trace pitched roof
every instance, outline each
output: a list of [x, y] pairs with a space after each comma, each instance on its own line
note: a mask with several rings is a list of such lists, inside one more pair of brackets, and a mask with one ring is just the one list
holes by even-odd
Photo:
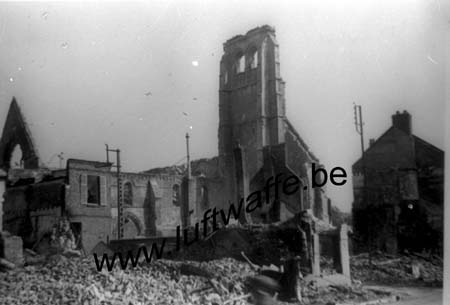
[[417, 136], [413, 135], [414, 140], [421, 143], [422, 144], [434, 150], [439, 153], [444, 153], [444, 151], [430, 143]]
[[[407, 133], [401, 129], [398, 128], [394, 126], [392, 126], [389, 128], [370, 145], [364, 152], [365, 154], [371, 150], [384, 136], [390, 132], [395, 129], [395, 130], [407, 135]], [[419, 137], [412, 134], [411, 136], [412, 136], [414, 142], [419, 142], [424, 145], [429, 147], [437, 151], [435, 152], [443, 153], [443, 151], [437, 147]], [[361, 161], [361, 156], [358, 160], [353, 163], [352, 167], [354, 167], [358, 165]]]

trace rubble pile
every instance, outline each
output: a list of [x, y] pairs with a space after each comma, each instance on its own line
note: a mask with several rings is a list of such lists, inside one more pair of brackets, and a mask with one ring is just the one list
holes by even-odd
[[70, 226], [70, 222], [66, 219], [61, 219], [58, 224], [54, 225], [50, 237], [50, 248], [52, 252], [69, 253], [75, 255], [79, 255], [82, 253], [77, 250], [77, 239], [74, 234]]
[[[111, 272], [105, 270], [101, 272], [97, 271], [92, 258], [69, 257], [59, 254], [49, 256], [43, 264], [30, 265], [23, 268], [17, 268], [0, 274], [0, 304], [80, 304], [84, 305], [117, 304], [133, 305], [148, 304], [192, 304], [249, 305], [248, 291], [245, 285], [248, 276], [253, 276], [257, 273], [247, 263], [228, 258], [206, 262], [158, 260], [149, 264], [141, 263], [137, 267], [121, 270], [117, 264]], [[376, 298], [376, 294], [357, 288], [333, 286], [322, 288], [304, 284], [302, 294], [304, 295], [303, 304], [320, 305], [340, 303], [344, 300], [364, 300]], [[196, 273], [189, 274], [185, 271], [193, 268], [203, 270], [203, 274], [211, 274], [211, 279]], [[183, 268], [187, 265], [192, 268]]]
[[302, 244], [299, 235], [295, 229], [282, 229], [275, 227], [268, 230], [266, 229], [255, 230], [249, 231], [252, 237], [253, 250], [250, 254], [253, 260], [258, 264], [263, 265], [267, 265], [271, 264], [280, 265], [282, 264], [282, 260], [288, 257], [294, 256], [302, 251], [301, 246]]
[[328, 257], [324, 256], [321, 256], [320, 259], [320, 269], [323, 276], [327, 275], [336, 274], [337, 272], [337, 271], [334, 264], [333, 258]]
[[[299, 247], [301, 243], [297, 235], [295, 230], [281, 229], [274, 226], [260, 226], [241, 225], [237, 226], [231, 226], [225, 229], [222, 229], [211, 237], [206, 240], [199, 241], [185, 249], [180, 253], [176, 255], [176, 259], [183, 259], [201, 261], [220, 259], [224, 257], [232, 257], [239, 260], [242, 260], [241, 252], [245, 252], [256, 264], [263, 265], [271, 265], [269, 264], [281, 265], [283, 260], [287, 257], [293, 256], [300, 251]], [[223, 249], [225, 244], [226, 251]]]
[[311, 215], [303, 213], [299, 214], [287, 221], [282, 223], [268, 224], [232, 224], [215, 232], [205, 239], [201, 240], [190, 246], [181, 253], [177, 255], [178, 259], [198, 260], [202, 261], [231, 257], [240, 260], [242, 259], [241, 253], [243, 252], [255, 263], [259, 265], [268, 265], [273, 264], [278, 266], [282, 265], [285, 260], [299, 255], [304, 257], [307, 253], [311, 258], [313, 253], [309, 253], [308, 244], [307, 237], [305, 232], [301, 233], [303, 225], [311, 229], [313, 227], [320, 227], [321, 223]]
[[54, 224], [50, 231], [44, 232], [31, 249], [36, 252], [43, 255], [60, 254], [64, 254], [70, 256], [80, 256], [83, 252], [79, 234], [75, 234], [71, 227], [69, 220], [66, 218], [62, 218], [55, 224]]
[[154, 261], [150, 264], [143, 263], [134, 268], [122, 270], [117, 266], [110, 272], [106, 271], [98, 272], [95, 267], [92, 257], [84, 258], [68, 258], [62, 255], [53, 255], [42, 265], [27, 266], [22, 269], [16, 269], [0, 274], [0, 304], [81, 304], [86, 305], [111, 304], [223, 304], [227, 300], [237, 299], [226, 304], [246, 304], [244, 288], [244, 278], [254, 273], [247, 264], [230, 259], [206, 262], [189, 262], [192, 266], [197, 266], [213, 274], [214, 278], [209, 281], [205, 278], [198, 276], [180, 274], [180, 265], [188, 263], [163, 260]]
[[338, 304], [346, 304], [359, 303], [374, 300], [384, 299], [391, 296], [391, 293], [389, 292], [378, 290], [371, 290], [365, 289], [361, 286], [334, 286], [332, 285], [327, 287], [321, 287], [317, 289], [311, 288], [304, 290], [303, 294], [304, 294], [302, 301], [305, 304], [323, 305]]
[[410, 285], [442, 286], [443, 272], [443, 262], [439, 257], [433, 256], [425, 256], [418, 254], [404, 254], [400, 256], [393, 256], [377, 252], [371, 256], [372, 264], [370, 264], [369, 255], [366, 253], [351, 257], [350, 264], [353, 279], [359, 280], [365, 283], [374, 283]]

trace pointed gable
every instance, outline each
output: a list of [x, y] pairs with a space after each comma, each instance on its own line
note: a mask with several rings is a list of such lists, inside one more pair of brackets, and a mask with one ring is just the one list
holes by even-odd
[[13, 97], [7, 116], [0, 141], [0, 168], [9, 169], [10, 165], [10, 162], [13, 151], [18, 144], [22, 152], [22, 157], [24, 168], [29, 169], [34, 168], [38, 168], [38, 157], [32, 138], [18, 104], [15, 98]]

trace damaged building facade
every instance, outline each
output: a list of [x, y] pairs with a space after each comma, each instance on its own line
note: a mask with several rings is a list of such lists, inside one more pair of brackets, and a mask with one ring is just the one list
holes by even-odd
[[[62, 218], [68, 219], [77, 241], [77, 246], [89, 252], [99, 242], [117, 238], [117, 174], [112, 168], [113, 163], [71, 159], [67, 160], [66, 169], [51, 169], [40, 166], [37, 152], [26, 123], [16, 100], [13, 98], [7, 117], [0, 144], [1, 167], [4, 173], [2, 181], [3, 216], [2, 221], [3, 231], [22, 237], [25, 244], [30, 247], [35, 243], [45, 237]], [[121, 172], [123, 195], [124, 217], [124, 238], [131, 238], [160, 235], [173, 235], [176, 227], [180, 223], [181, 191], [182, 174], [150, 174]], [[21, 156], [12, 154], [20, 146]]]
[[431, 250], [442, 254], [443, 232], [443, 202], [444, 152], [440, 149], [413, 134], [411, 116], [408, 111], [398, 112], [392, 116], [392, 126], [376, 140], [370, 140], [370, 145], [364, 154], [364, 159], [360, 159], [353, 164], [353, 189], [354, 193], [353, 214], [353, 227], [360, 244], [370, 245], [373, 249], [377, 249], [392, 253], [404, 250], [411, 250], [419, 252], [423, 250]]
[[[254, 191], [263, 189], [267, 180], [276, 174], [293, 175], [297, 176], [301, 182], [300, 191], [292, 196], [281, 195], [279, 199], [269, 198], [269, 204], [255, 211], [241, 221], [246, 222], [261, 222], [266, 223], [286, 220], [301, 211], [310, 210], [312, 214], [325, 223], [329, 223], [329, 200], [325, 194], [325, 188], [311, 188], [311, 163], [320, 166], [318, 158], [312, 153], [286, 117], [284, 89], [285, 84], [281, 77], [277, 43], [274, 29], [269, 26], [262, 26], [249, 31], [244, 35], [238, 35], [224, 43], [224, 52], [220, 64], [218, 151], [219, 155], [211, 159], [194, 160], [191, 164], [193, 190], [197, 195], [189, 208], [190, 224], [199, 221], [205, 209], [214, 207], [226, 209], [230, 203], [236, 203], [241, 198], [245, 198]], [[161, 168], [157, 172], [171, 171], [171, 168]]]
[[[279, 198], [271, 197], [268, 204], [239, 220], [244, 223], [269, 223], [286, 220], [303, 211], [307, 211], [325, 226], [329, 225], [330, 200], [325, 196], [325, 188], [311, 188], [311, 167], [314, 162], [317, 168], [320, 163], [287, 119], [284, 94], [284, 83], [280, 75], [280, 65], [274, 28], [263, 26], [226, 41], [220, 67], [218, 157], [191, 161], [188, 175], [185, 167], [173, 167], [157, 168], [137, 173], [121, 173], [124, 219], [124, 238], [132, 238], [158, 236], [174, 236], [177, 225], [187, 227], [201, 220], [205, 210], [213, 208], [224, 209], [255, 191], [262, 189], [269, 178], [277, 174], [294, 175], [301, 181], [300, 191], [289, 197], [281, 192]], [[13, 98], [0, 141], [0, 167], [5, 173], [5, 187], [3, 207], [3, 230], [22, 237], [25, 244], [32, 245], [45, 237], [59, 219], [67, 218], [80, 246], [88, 253], [100, 242], [116, 239], [118, 218], [117, 176], [111, 162], [68, 159], [65, 169], [50, 169], [40, 166], [39, 158], [23, 116], [17, 102]], [[23, 155], [17, 161], [12, 160], [18, 146]]]

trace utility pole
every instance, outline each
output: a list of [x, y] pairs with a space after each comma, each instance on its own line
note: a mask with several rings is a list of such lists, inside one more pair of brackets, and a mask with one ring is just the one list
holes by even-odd
[[[364, 131], [363, 127], [364, 123], [362, 117], [362, 106], [354, 104], [354, 113], [355, 127], [357, 132], [360, 136], [362, 157], [361, 158], [361, 163], [363, 178], [362, 202], [362, 203], [366, 208], [370, 206], [367, 201], [367, 182], [365, 158], [364, 150]], [[371, 266], [372, 260], [371, 261], [372, 240], [372, 221], [367, 221], [368, 247], [369, 263]], [[374, 215], [368, 215], [368, 219], [371, 220]], [[367, 210], [365, 211], [371, 211], [371, 209]]]
[[187, 158], [187, 178], [190, 179], [191, 179], [191, 174], [190, 163], [190, 159], [189, 142], [189, 133], [186, 133], [186, 142]]
[[185, 176], [183, 179], [183, 196], [182, 205], [183, 225], [185, 228], [189, 227], [190, 223], [190, 206], [189, 201], [190, 193], [189, 195], [190, 190], [191, 170], [190, 161], [189, 138], [189, 133], [186, 133], [185, 137], [186, 139], [186, 153], [187, 163]]
[[358, 105], [354, 104], [354, 109], [355, 127], [357, 132], [360, 136], [361, 144], [362, 160], [362, 164], [363, 170], [363, 172], [365, 168], [364, 163], [364, 137], [363, 126], [364, 124], [362, 118], [362, 109], [361, 105]]
[[110, 149], [108, 145], [109, 144], [105, 144], [106, 148], [106, 153], [107, 163], [109, 163], [109, 152], [113, 152], [116, 153], [116, 164], [115, 166], [117, 170], [117, 219], [118, 217], [117, 236], [118, 240], [122, 239], [123, 237], [124, 222], [123, 211], [122, 184], [120, 172], [121, 167], [120, 158], [120, 150], [118, 149]]

